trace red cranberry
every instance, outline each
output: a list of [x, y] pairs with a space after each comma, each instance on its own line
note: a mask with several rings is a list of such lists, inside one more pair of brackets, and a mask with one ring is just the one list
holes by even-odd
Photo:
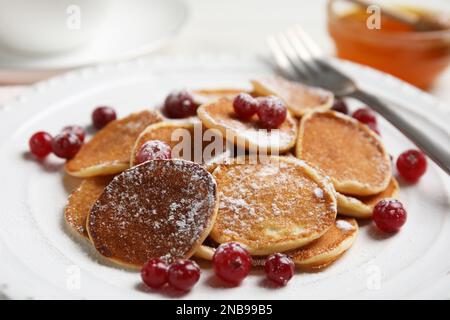
[[251, 267], [251, 258], [247, 250], [237, 243], [227, 243], [219, 246], [215, 251], [212, 262], [215, 274], [221, 279], [232, 284], [238, 284], [249, 274]]
[[72, 126], [67, 126], [63, 128], [61, 132], [63, 133], [70, 132], [74, 133], [77, 135], [81, 142], [84, 142], [85, 138], [85, 131], [81, 126], [75, 125], [70, 125]]
[[164, 103], [164, 113], [170, 118], [184, 118], [196, 115], [196, 111], [198, 106], [194, 101], [192, 94], [186, 90], [181, 90], [179, 91], [174, 91], [167, 96]]
[[417, 182], [420, 178], [426, 171], [427, 167], [427, 163], [425, 155], [421, 151], [417, 150], [407, 150], [401, 154], [398, 158], [396, 163], [399, 174], [407, 181], [413, 183]]
[[162, 160], [171, 158], [171, 149], [169, 145], [162, 141], [156, 140], [151, 140], [144, 143], [141, 147], [136, 157], [136, 165], [150, 160]]
[[344, 100], [339, 99], [335, 99], [332, 108], [332, 110], [345, 114], [349, 114], [347, 113], [349, 112], [348, 107]]
[[258, 105], [256, 99], [254, 98], [250, 95], [246, 93], [241, 93], [235, 97], [233, 103], [233, 107], [235, 112], [238, 117], [239, 118], [243, 120], [248, 120], [256, 113]]
[[116, 120], [117, 117], [114, 109], [110, 107], [106, 106], [100, 106], [95, 109], [92, 114], [92, 119], [93, 125], [97, 130], [101, 129], [106, 126], [109, 122]]
[[361, 109], [357, 109], [352, 115], [352, 117], [365, 124], [368, 125], [371, 123], [376, 124], [377, 122], [376, 116], [374, 112], [367, 108], [359, 108]]
[[52, 146], [52, 150], [55, 155], [61, 158], [70, 159], [74, 157], [77, 153], [81, 147], [82, 143], [76, 134], [69, 132], [65, 132], [67, 133], [62, 133], [58, 135], [53, 139]]
[[169, 267], [168, 274], [168, 281], [171, 286], [176, 289], [183, 291], [189, 291], [198, 281], [200, 277], [201, 272], [199, 267], [196, 262], [189, 260], [178, 260]]
[[271, 255], [266, 259], [265, 266], [265, 272], [268, 278], [277, 284], [282, 286], [286, 285], [289, 280], [294, 276], [295, 266], [293, 262], [287, 255], [280, 253], [276, 253]]
[[397, 200], [393, 199], [383, 199], [377, 203], [373, 211], [373, 219], [379, 229], [385, 232], [396, 232], [403, 226], [406, 221], [407, 217], [407, 213], [402, 204], [402, 203]]
[[168, 280], [168, 271], [169, 267], [167, 263], [161, 259], [157, 258], [156, 259], [152, 259], [145, 263], [141, 270], [141, 277], [144, 283], [149, 287], [155, 289], [162, 287]]
[[371, 122], [367, 124], [368, 127], [377, 134], [380, 135], [380, 131], [379, 131], [377, 123], [375, 123]]
[[287, 116], [287, 109], [283, 101], [278, 98], [274, 96], [270, 96], [266, 97], [262, 97], [257, 99], [258, 104], [257, 113], [259, 117], [261, 126], [267, 129], [274, 129], [279, 127], [285, 120]]
[[47, 156], [52, 150], [52, 137], [49, 133], [42, 131], [34, 133], [29, 140], [29, 144], [30, 152], [35, 156], [38, 158], [42, 158]]

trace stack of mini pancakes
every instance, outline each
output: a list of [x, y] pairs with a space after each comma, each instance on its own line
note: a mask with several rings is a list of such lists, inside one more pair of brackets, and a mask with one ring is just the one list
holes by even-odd
[[[253, 89], [250, 93], [254, 96], [275, 95], [284, 101], [288, 109], [287, 118], [276, 132], [269, 131], [265, 140], [257, 139], [260, 128], [256, 117], [243, 122], [234, 115], [233, 98], [244, 90], [231, 89], [191, 91], [198, 103], [197, 117], [181, 120], [166, 119], [160, 112], [142, 111], [110, 123], [85, 144], [76, 156], [66, 164], [66, 173], [83, 179], [79, 187], [70, 196], [64, 213], [68, 226], [78, 234], [89, 239], [100, 254], [117, 263], [128, 267], [139, 268], [150, 258], [164, 257], [170, 260], [194, 256], [211, 261], [216, 246], [228, 242], [239, 242], [251, 253], [255, 265], [261, 264], [267, 255], [277, 252], [284, 252], [290, 256], [298, 268], [309, 270], [319, 270], [333, 263], [354, 243], [358, 232], [357, 218], [371, 218], [373, 208], [380, 199], [396, 197], [399, 187], [392, 175], [390, 159], [379, 136], [366, 126], [352, 118], [330, 110], [334, 97], [330, 92], [290, 82], [277, 76], [252, 81]], [[155, 160], [136, 165], [136, 155], [142, 145], [148, 140], [162, 140], [176, 150], [183, 139], [190, 139], [188, 146], [170, 160]], [[224, 141], [224, 147], [207, 159], [201, 156], [213, 139]], [[253, 158], [252, 150], [278, 150], [279, 154]], [[236, 156], [229, 147], [243, 149], [245, 154]], [[210, 128], [213, 133], [206, 140], [202, 135]], [[186, 137], [180, 137], [179, 132], [187, 133]]]

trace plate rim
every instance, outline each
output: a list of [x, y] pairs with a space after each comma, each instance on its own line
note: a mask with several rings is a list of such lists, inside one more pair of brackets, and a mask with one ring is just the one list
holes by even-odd
[[[209, 61], [218, 59], [222, 62], [232, 62], [238, 60], [259, 60], [269, 64], [270, 60], [266, 55], [257, 53], [246, 53], [242, 52], [230, 53], [221, 53], [208, 52], [204, 53], [194, 53], [190, 54], [176, 53], [156, 53], [149, 56], [137, 56], [98, 63], [88, 64], [80, 67], [70, 68], [61, 73], [54, 75], [49, 78], [40, 80], [30, 85], [22, 92], [17, 96], [1, 104], [0, 105], [0, 111], [14, 107], [23, 103], [34, 95], [43, 93], [40, 88], [49, 86], [53, 86], [66, 81], [77, 81], [77, 78], [85, 79], [94, 77], [99, 74], [106, 72], [112, 69], [121, 69], [136, 65], [159, 65], [164, 64], [169, 61], [187, 61], [191, 62], [197, 60]], [[329, 57], [330, 61], [337, 67], [344, 65], [359, 69], [362, 72], [387, 81], [390, 86], [395, 86], [410, 95], [413, 95], [422, 100], [427, 104], [432, 104], [446, 117], [450, 117], [450, 108], [442, 101], [433, 95], [414, 86], [394, 76], [371, 67], [347, 60], [340, 59], [335, 57]], [[429, 113], [424, 112], [423, 115], [428, 117]], [[413, 110], [417, 112], [416, 108], [409, 108], [409, 110]]]
[[[135, 59], [128, 61], [87, 67], [69, 72], [46, 80], [41, 81], [32, 86], [18, 97], [0, 107], [0, 115], [4, 112], [18, 112], [18, 108], [22, 108], [27, 105], [31, 105], [29, 101], [46, 94], [46, 90], [41, 90], [47, 87], [53, 88], [59, 84], [66, 84], [71, 81], [79, 81], [88, 77], [94, 77], [99, 73], [108, 72], [108, 70], [125, 69], [129, 66], [147, 64], [151, 64], [160, 65], [172, 60], [187, 61], [191, 59], [210, 60], [215, 61], [219, 55], [215, 54], [203, 55], [167, 55]], [[340, 63], [353, 65], [361, 70], [367, 70], [363, 72], [378, 73], [380, 78], [386, 79], [391, 78], [389, 81], [398, 86], [406, 89], [416, 96], [426, 100], [428, 105], [431, 102], [440, 108], [446, 108], [436, 98], [398, 79], [367, 67], [358, 65], [347, 61], [343, 61], [335, 60]], [[222, 54], [219, 58], [224, 61], [233, 61], [245, 59], [258, 59], [262, 57], [246, 54], [241, 55], [231, 54]], [[445, 193], [449, 194], [449, 182], [445, 175], [439, 171], [441, 178], [447, 189]], [[17, 295], [10, 295], [2, 294], [0, 289], [0, 298], [13, 298]], [[3, 148], [3, 143], [0, 148]]]

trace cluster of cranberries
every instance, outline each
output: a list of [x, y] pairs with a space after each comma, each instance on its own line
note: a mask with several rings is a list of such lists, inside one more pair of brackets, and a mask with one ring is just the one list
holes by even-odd
[[[233, 106], [236, 116], [243, 121], [247, 121], [256, 114], [258, 115], [261, 127], [268, 129], [273, 129], [277, 128], [285, 121], [287, 114], [287, 110], [283, 102], [278, 98], [274, 96], [254, 98], [250, 95], [245, 93], [241, 93], [233, 100]], [[196, 115], [198, 105], [195, 101], [193, 96], [188, 90], [172, 91], [166, 98], [164, 103], [163, 110], [165, 115], [170, 118], [184, 118]]]
[[[237, 243], [227, 243], [219, 246], [215, 251], [212, 262], [214, 271], [217, 276], [224, 281], [232, 285], [237, 285], [249, 274], [252, 264], [251, 257], [247, 250]], [[293, 277], [295, 269], [294, 263], [287, 255], [280, 253], [276, 253], [271, 255], [266, 259], [264, 267], [267, 278], [281, 286], [286, 285], [289, 280]]]
[[[180, 260], [170, 265], [161, 259], [150, 259], [143, 267], [141, 271], [141, 276], [144, 283], [149, 287], [155, 289], [160, 288], [167, 283], [174, 288], [183, 291], [188, 291], [197, 283], [200, 277], [200, 269], [195, 262], [188, 260]], [[214, 271], [217, 277], [233, 286], [240, 284], [247, 276], [251, 269], [252, 263], [250, 254], [240, 245], [236, 243], [227, 243], [219, 246], [215, 251], [212, 262]], [[281, 253], [277, 253], [267, 257], [264, 268], [267, 277], [277, 285], [284, 286], [293, 277], [295, 269], [294, 262], [286, 255]]]
[[[407, 218], [407, 213], [402, 204], [402, 203], [394, 199], [382, 199], [375, 207], [373, 213], [373, 219], [379, 229], [385, 232], [396, 232], [403, 226]], [[407, 182], [412, 183], [416, 183], [426, 171], [427, 163], [425, 155], [420, 150], [411, 150], [404, 151], [398, 158], [396, 164], [399, 175]]]
[[30, 152], [37, 158], [44, 158], [52, 152], [60, 158], [69, 159], [73, 158], [80, 149], [84, 139], [85, 134], [84, 129], [78, 126], [67, 126], [57, 136], [53, 137], [48, 133], [43, 131], [40, 131], [32, 135], [29, 141]]
[[141, 268], [141, 276], [144, 283], [149, 287], [153, 289], [159, 289], [167, 283], [174, 288], [181, 291], [189, 291], [199, 280], [201, 271], [197, 263], [190, 260], [181, 259], [169, 265], [167, 262], [159, 258], [148, 260], [148, 262]]
[[258, 115], [260, 124], [263, 128], [270, 129], [278, 128], [285, 120], [287, 116], [287, 109], [282, 100], [274, 96], [261, 97], [255, 98], [246, 93], [241, 93], [236, 96], [233, 102], [234, 113], [242, 120], [247, 121], [256, 114]]
[[[31, 153], [37, 158], [41, 159], [47, 156], [52, 152], [57, 156], [64, 159], [71, 159], [77, 154], [83, 143], [85, 138], [85, 131], [82, 127], [75, 125], [71, 125], [63, 128], [59, 134], [53, 137], [48, 133], [43, 131], [40, 131], [33, 134], [29, 140], [29, 148]], [[116, 119], [116, 114], [113, 108], [101, 106], [95, 109], [92, 115], [93, 126], [97, 129], [101, 129], [109, 122]]]
[[[407, 213], [401, 202], [395, 199], [383, 199], [374, 207], [373, 214], [373, 219], [378, 228], [383, 231], [388, 233], [397, 232], [405, 223], [407, 219]], [[420, 150], [407, 150], [398, 157], [396, 164], [399, 175], [407, 182], [412, 183], [416, 183], [425, 172], [427, 167], [426, 157]]]

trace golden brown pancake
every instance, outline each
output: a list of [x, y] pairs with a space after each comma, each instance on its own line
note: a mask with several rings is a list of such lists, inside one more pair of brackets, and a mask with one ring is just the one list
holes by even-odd
[[86, 227], [86, 220], [92, 206], [97, 199], [101, 194], [105, 188], [113, 178], [113, 176], [99, 176], [97, 177], [89, 178], [82, 181], [80, 185], [69, 197], [68, 202], [65, 208], [65, 220], [69, 227], [81, 236], [88, 238]]
[[260, 127], [258, 119], [256, 115], [252, 117], [249, 121], [242, 121], [235, 116], [233, 108], [233, 99], [222, 98], [214, 102], [205, 104], [199, 107], [197, 111], [198, 116], [202, 122], [206, 127], [220, 130], [227, 140], [241, 147], [255, 151], [261, 149], [272, 150], [272, 154], [279, 152], [283, 152], [287, 151], [294, 146], [297, 135], [297, 121], [288, 113], [287, 117], [283, 124], [277, 130], [266, 130]]
[[139, 268], [150, 258], [162, 257], [170, 261], [180, 258], [189, 258], [208, 235], [215, 220], [218, 208], [218, 199], [215, 180], [201, 165], [188, 161], [177, 159], [148, 161], [140, 165], [130, 168], [114, 178], [91, 208], [87, 223], [89, 237], [99, 253], [117, 263], [129, 267]]
[[369, 196], [357, 196], [359, 197], [345, 195], [337, 192], [337, 201], [338, 213], [340, 214], [357, 218], [371, 218], [372, 216], [373, 210], [376, 204], [383, 199], [388, 198], [397, 198], [398, 194], [399, 188], [398, 182], [393, 177], [388, 186], [385, 190], [378, 194]]
[[322, 177], [317, 171], [303, 162], [293, 158], [272, 156], [251, 164], [248, 158], [241, 158], [231, 163], [219, 165], [214, 171], [213, 175], [217, 181], [220, 198], [219, 212], [210, 236], [216, 243], [237, 242], [243, 245], [254, 255], [265, 255], [275, 252], [291, 250], [307, 244], [323, 235], [334, 222], [336, 214], [336, 205], [335, 192], [330, 182]]
[[[348, 218], [337, 218], [336, 222], [331, 226], [323, 236], [307, 245], [300, 248], [285, 252], [294, 262], [297, 267], [306, 271], [316, 271], [325, 268], [342, 256], [343, 253], [351, 247], [355, 240], [358, 232], [358, 226], [356, 220]], [[215, 249], [219, 245], [208, 239], [196, 250], [195, 257], [207, 260], [212, 260]], [[264, 266], [266, 256], [252, 256], [252, 264], [255, 266]]]
[[192, 90], [192, 93], [194, 97], [194, 101], [199, 105], [211, 102], [217, 100], [221, 98], [228, 98], [232, 99], [240, 93], [244, 93], [242, 92], [249, 93], [244, 89], [201, 89], [197, 90]]
[[254, 94], [261, 96], [266, 96], [273, 95], [277, 96], [284, 101], [293, 115], [301, 117], [307, 112], [316, 111], [323, 111], [331, 108], [334, 100], [334, 95], [330, 92], [319, 88], [306, 86], [299, 83], [289, 81], [280, 77], [267, 77], [254, 80], [251, 81], [254, 87]]
[[207, 237], [200, 247], [198, 247], [194, 255], [197, 259], [198, 258], [205, 260], [212, 261], [215, 250], [215, 249], [220, 245], [215, 242], [209, 237]]
[[144, 111], [132, 114], [120, 120], [113, 121], [98, 132], [91, 140], [84, 144], [75, 157], [67, 162], [66, 167], [67, 173], [73, 176], [82, 177], [91, 177], [101, 175], [109, 175], [121, 172], [129, 167], [130, 154], [136, 139], [139, 135], [148, 125], [161, 121], [162, 117], [157, 113], [150, 111]]
[[217, 167], [218, 165], [226, 163], [230, 161], [234, 158], [234, 156], [231, 151], [227, 149], [226, 151], [221, 154], [217, 156], [210, 159], [204, 163], [204, 165], [208, 172], [212, 173]]
[[392, 176], [390, 159], [379, 137], [365, 125], [350, 117], [331, 111], [315, 112], [305, 115], [301, 121], [298, 140], [296, 148], [296, 156], [314, 167], [323, 171], [325, 175], [330, 177], [337, 191], [346, 194], [363, 196], [377, 194], [386, 189]]
[[317, 270], [325, 267], [332, 263], [351, 247], [355, 240], [358, 232], [358, 226], [355, 219], [347, 218], [337, 218], [332, 227], [328, 229], [324, 235], [315, 241], [301, 248], [286, 253], [293, 259], [296, 266], [306, 270]]
[[[226, 144], [223, 140], [222, 134], [217, 130], [209, 130], [205, 132], [205, 128], [200, 122], [196, 124], [191, 122], [169, 121], [164, 121], [148, 126], [137, 138], [131, 153], [130, 164], [132, 166], [136, 164], [135, 159], [140, 149], [144, 143], [150, 140], [159, 140], [168, 144], [172, 150], [172, 158], [179, 158], [202, 163], [220, 155], [226, 148]], [[214, 149], [212, 143], [218, 142], [218, 147]], [[207, 147], [211, 142], [211, 148]], [[185, 152], [186, 149], [190, 152]], [[210, 150], [212, 152], [205, 152]]]

